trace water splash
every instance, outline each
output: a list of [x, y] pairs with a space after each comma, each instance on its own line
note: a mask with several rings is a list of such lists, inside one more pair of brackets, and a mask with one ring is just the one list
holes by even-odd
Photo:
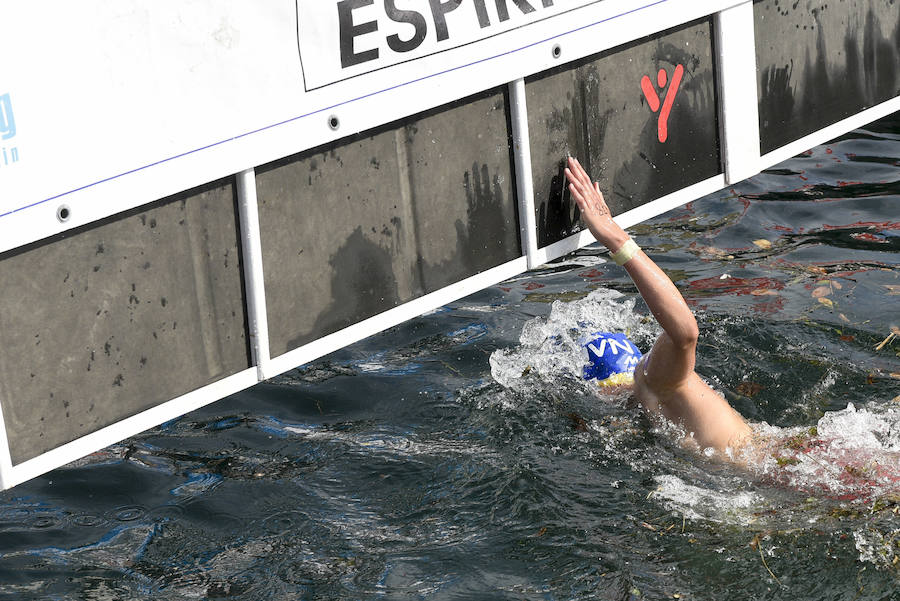
[[900, 529], [894, 529], [883, 532], [873, 527], [861, 529], [853, 532], [856, 549], [859, 553], [860, 561], [871, 563], [880, 568], [895, 567], [900, 563]]
[[635, 340], [639, 347], [648, 348], [658, 333], [658, 326], [634, 311], [636, 299], [627, 297], [614, 290], [600, 288], [591, 292], [587, 297], [570, 303], [553, 301], [549, 316], [532, 319], [525, 324], [520, 335], [520, 345], [514, 348], [497, 350], [490, 356], [491, 374], [495, 381], [508, 388], [519, 391], [527, 390], [535, 377], [545, 382], [551, 382], [567, 378], [578, 380], [588, 359], [581, 340], [584, 335], [596, 331], [623, 332]]
[[840, 500], [868, 505], [885, 498], [900, 494], [900, 412], [892, 407], [884, 408], [874, 403], [868, 408], [858, 409], [851, 403], [844, 410], [826, 413], [814, 427], [779, 428], [763, 424], [757, 426], [757, 442], [744, 450], [744, 458], [754, 473], [763, 479], [804, 492]]
[[753, 491], [743, 490], [710, 489], [689, 484], [676, 475], [667, 474], [656, 476], [654, 479], [658, 486], [652, 495], [663, 500], [663, 506], [692, 520], [698, 519], [731, 524], [749, 525], [757, 520], [757, 516], [764, 501], [761, 495]]
[[[778, 427], [763, 422], [752, 424], [757, 435], [753, 444], [727, 464], [699, 455], [685, 457], [677, 442], [684, 434], [673, 424], [638, 419], [637, 412], [586, 420], [582, 429], [583, 442], [604, 457], [599, 463], [629, 466], [633, 473], [650, 477], [655, 485], [651, 499], [672, 513], [694, 522], [746, 528], [761, 532], [817, 532], [821, 529], [842, 528], [841, 520], [850, 519], [856, 522], [846, 533], [853, 535], [860, 560], [881, 567], [893, 566], [894, 557], [900, 555], [900, 530], [870, 520], [862, 527], [857, 521], [869, 516], [900, 511], [900, 409], [873, 399], [861, 408], [849, 403], [845, 409], [827, 412], [813, 425]], [[508, 410], [533, 402], [570, 407], [576, 395], [592, 396], [590, 385], [577, 377], [588, 360], [580, 341], [586, 331], [623, 331], [647, 349], [659, 331], [656, 323], [635, 311], [636, 300], [613, 290], [597, 289], [584, 299], [572, 302], [554, 301], [549, 316], [530, 320], [523, 327], [518, 346], [495, 351], [490, 358], [492, 378], [506, 389], [490, 397]], [[820, 396], [834, 392], [842, 374], [827, 368], [818, 382], [799, 395], [803, 408]], [[784, 348], [758, 349], [759, 354], [773, 353], [776, 360], [788, 353]], [[642, 439], [633, 431], [644, 427], [651, 438]], [[603, 425], [610, 420], [626, 425], [613, 428]], [[720, 342], [729, 338], [712, 334]]]

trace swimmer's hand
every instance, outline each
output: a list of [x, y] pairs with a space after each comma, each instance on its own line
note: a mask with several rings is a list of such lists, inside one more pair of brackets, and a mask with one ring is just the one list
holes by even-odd
[[602, 195], [598, 182], [592, 182], [589, 176], [577, 160], [573, 157], [569, 157], [565, 173], [569, 182], [569, 189], [578, 206], [584, 221], [597, 241], [603, 244], [611, 251], [616, 251], [630, 238], [623, 229], [613, 221], [610, 211]]

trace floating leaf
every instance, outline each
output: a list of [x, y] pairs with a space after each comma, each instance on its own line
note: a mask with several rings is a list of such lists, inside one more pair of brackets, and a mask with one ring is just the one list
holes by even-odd
[[762, 249], [768, 249], [772, 247], [772, 242], [768, 240], [764, 239], [757, 239], [759, 240], [754, 240], [753, 243], [757, 246]]
[[589, 429], [587, 421], [581, 416], [574, 412], [570, 412], [568, 416], [571, 422], [573, 429], [580, 432], [587, 432]]
[[842, 289], [842, 284], [839, 282], [835, 281], [834, 280], [831, 284], [833, 288], [840, 290]]
[[697, 249], [703, 254], [711, 255], [717, 257], [723, 257], [729, 254], [727, 251], [711, 246], [704, 246]]
[[864, 467], [859, 467], [851, 465], [844, 465], [844, 472], [855, 478], [867, 478], [869, 475], [869, 470]]
[[853, 342], [855, 339], [855, 337], [851, 335], [841, 335], [839, 340], [846, 342]]
[[759, 383], [751, 382], [743, 381], [735, 388], [738, 393], [748, 397], [753, 397], [761, 391], [763, 387]]
[[821, 299], [823, 297], [831, 295], [832, 292], [830, 288], [826, 286], [821, 286], [823, 287], [818, 287], [813, 290], [811, 294], [813, 298], [817, 298]]
[[850, 319], [845, 315], [842, 313], [840, 313], [839, 316], [841, 320], [847, 323], [850, 323]]
[[895, 295], [900, 295], [900, 285], [884, 285], [886, 286], [884, 287], [888, 289], [888, 295], [894, 296]]
[[820, 298], [817, 298], [818, 302], [828, 307], [833, 309], [834, 305], [834, 304], [830, 299], [822, 297], [818, 297]]
[[776, 296], [779, 294], [775, 291], [767, 288], [761, 288], [750, 291], [750, 294], [756, 296]]

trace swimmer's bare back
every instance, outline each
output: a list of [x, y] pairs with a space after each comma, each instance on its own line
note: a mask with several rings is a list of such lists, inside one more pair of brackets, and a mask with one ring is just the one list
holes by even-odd
[[597, 241], [605, 245], [623, 264], [663, 331], [635, 372], [634, 394], [647, 411], [661, 415], [682, 426], [690, 439], [702, 448], [713, 448], [721, 452], [739, 447], [750, 439], [751, 429], [740, 415], [694, 372], [696, 348], [699, 332], [696, 320], [679, 291], [661, 269], [642, 251], [631, 243], [628, 234], [614, 221], [600, 191], [599, 183], [593, 182], [577, 160], [570, 157], [565, 172], [569, 182], [569, 189], [579, 208], [584, 221]]

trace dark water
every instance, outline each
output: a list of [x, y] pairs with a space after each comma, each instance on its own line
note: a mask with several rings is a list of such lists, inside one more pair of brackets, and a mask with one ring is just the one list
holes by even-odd
[[[698, 371], [777, 443], [744, 469], [680, 449], [671, 430], [652, 423], [620, 398], [606, 397], [566, 374], [578, 366], [575, 352], [545, 339], [579, 323], [624, 328], [646, 348], [657, 332], [629, 279], [594, 247], [458, 302], [0, 495], [0, 599], [824, 599], [900, 599], [900, 490], [888, 472], [900, 463], [900, 337], [878, 347], [900, 323], [900, 117], [894, 116], [825, 145], [741, 184], [634, 228], [633, 235], [676, 282], [697, 313], [702, 333]], [[814, 439], [829, 448], [807, 454]]]

